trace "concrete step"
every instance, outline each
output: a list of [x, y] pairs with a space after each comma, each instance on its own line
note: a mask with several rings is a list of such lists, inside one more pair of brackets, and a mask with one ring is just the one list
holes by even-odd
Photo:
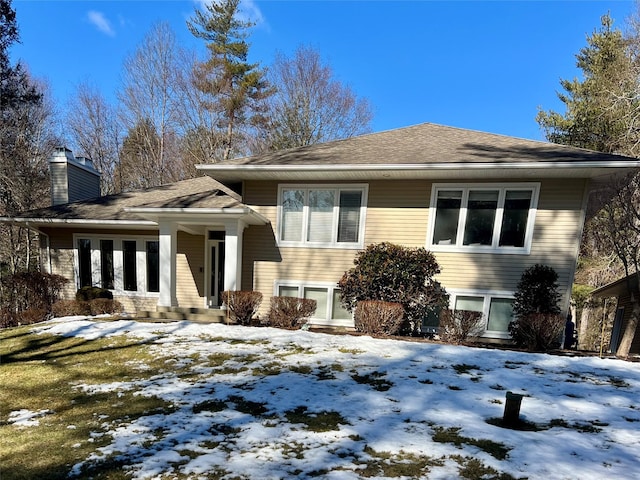
[[227, 323], [226, 313], [224, 310], [216, 309], [180, 308], [168, 309], [165, 307], [155, 311], [137, 311], [135, 316], [139, 319], [147, 319], [151, 321], [189, 321], [197, 323]]

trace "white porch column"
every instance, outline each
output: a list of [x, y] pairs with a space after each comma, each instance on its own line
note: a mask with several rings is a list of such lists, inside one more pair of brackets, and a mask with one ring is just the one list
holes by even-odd
[[165, 221], [159, 221], [159, 263], [160, 270], [158, 306], [165, 307], [177, 306], [176, 291], [176, 266], [177, 244], [177, 227], [175, 222]]
[[225, 230], [225, 255], [224, 286], [224, 290], [235, 291], [241, 289], [242, 253], [242, 238], [245, 225], [243, 221], [239, 220], [233, 220], [224, 222]]

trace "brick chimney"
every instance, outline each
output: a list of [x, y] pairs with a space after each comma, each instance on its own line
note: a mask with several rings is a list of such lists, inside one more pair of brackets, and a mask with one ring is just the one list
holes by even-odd
[[96, 198], [100, 196], [100, 178], [101, 174], [96, 170], [91, 159], [83, 157], [74, 157], [73, 152], [65, 147], [57, 147], [49, 161], [49, 165], [51, 181], [51, 196], [52, 206], [83, 200]]

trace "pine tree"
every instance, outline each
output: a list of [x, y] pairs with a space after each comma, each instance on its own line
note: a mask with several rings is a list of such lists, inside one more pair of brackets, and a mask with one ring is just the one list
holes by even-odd
[[613, 28], [613, 21], [608, 14], [601, 18], [601, 28], [587, 37], [587, 44], [576, 56], [576, 64], [583, 74], [583, 79], [561, 80], [560, 84], [565, 92], [557, 95], [567, 109], [564, 114], [553, 111], [539, 111], [536, 120], [544, 130], [548, 140], [554, 143], [574, 146], [609, 153], [621, 153], [632, 155], [638, 153], [638, 132], [629, 129], [629, 120], [640, 104], [634, 95], [632, 102], [626, 101], [637, 86], [634, 74], [634, 62], [629, 50], [629, 43], [620, 30]]
[[239, 18], [239, 0], [216, 0], [206, 5], [206, 12], [196, 9], [195, 16], [186, 24], [193, 35], [208, 42], [209, 59], [198, 64], [195, 71], [196, 87], [207, 95], [208, 100], [203, 106], [210, 110], [219, 110], [222, 115], [221, 127], [224, 131], [223, 160], [229, 159], [239, 149], [238, 138], [243, 127], [249, 127], [262, 121], [263, 102], [272, 92], [263, 72], [257, 63], [248, 63], [249, 45], [246, 40], [249, 30], [254, 24]]

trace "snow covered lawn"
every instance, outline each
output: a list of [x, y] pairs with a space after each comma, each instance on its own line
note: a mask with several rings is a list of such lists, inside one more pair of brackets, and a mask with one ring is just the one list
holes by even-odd
[[[221, 478], [264, 479], [305, 478], [342, 479], [379, 478], [425, 478], [640, 479], [640, 364], [596, 357], [566, 357], [344, 335], [220, 325], [201, 325], [184, 322], [157, 324], [69, 317], [48, 322], [31, 329], [33, 336], [47, 334], [88, 340], [125, 337], [144, 341], [155, 367], [141, 361], [135, 365], [136, 377], [106, 377], [102, 383], [73, 382], [72, 388], [90, 395], [111, 394], [160, 399], [170, 407], [127, 418], [125, 404], [117, 417], [95, 410], [92, 415], [103, 416], [100, 430], [90, 432], [89, 437], [101, 440], [91, 454], [68, 469], [82, 479], [103, 472], [99, 478], [111, 478], [100, 465], [111, 464], [131, 478]], [[507, 391], [524, 394], [520, 417], [526, 421], [527, 431], [499, 427]], [[38, 421], [58, 415], [55, 409], [29, 413], [29, 404], [15, 411], [1, 413], [14, 430], [36, 428]], [[118, 362], [117, 349], [109, 361]]]

